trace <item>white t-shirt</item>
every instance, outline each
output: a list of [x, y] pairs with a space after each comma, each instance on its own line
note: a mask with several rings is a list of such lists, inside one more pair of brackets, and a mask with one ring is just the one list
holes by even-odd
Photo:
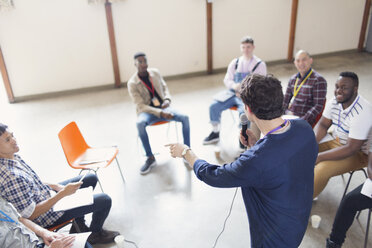
[[367, 140], [363, 145], [361, 150], [368, 155], [368, 150], [369, 141], [372, 137], [372, 107], [370, 103], [365, 99], [362, 96], [358, 95], [354, 101], [347, 109], [343, 109], [342, 104], [337, 102], [335, 97], [327, 103], [323, 115], [324, 117], [332, 120], [332, 125], [334, 125], [335, 129], [333, 133], [334, 138], [339, 138], [341, 144], [346, 144], [349, 137], [350, 138], [360, 140]]

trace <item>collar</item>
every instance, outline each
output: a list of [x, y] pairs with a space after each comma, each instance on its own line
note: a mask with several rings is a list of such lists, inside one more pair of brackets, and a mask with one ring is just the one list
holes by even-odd
[[303, 78], [301, 78], [301, 74], [298, 72], [296, 76], [296, 78], [298, 78], [302, 80], [304, 78], [306, 78], [311, 71], [312, 69], [312, 67], [310, 67], [310, 68], [305, 74]]
[[[141, 82], [141, 80], [139, 76], [138, 77], [138, 72], [136, 72], [135, 80], [136, 84], [140, 84]], [[152, 71], [148, 69], [148, 73], [150, 78], [152, 78], [154, 75]]]
[[358, 94], [354, 100], [350, 105], [350, 106], [345, 109], [343, 109], [342, 104], [343, 103], [338, 103], [339, 107], [340, 105], [341, 112], [347, 112], [351, 110], [355, 105], [358, 100], [359, 102], [360, 95]]

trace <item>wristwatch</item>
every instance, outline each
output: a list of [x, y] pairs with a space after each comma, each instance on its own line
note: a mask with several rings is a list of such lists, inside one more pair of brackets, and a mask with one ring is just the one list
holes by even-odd
[[184, 159], [185, 157], [184, 156], [186, 155], [187, 151], [191, 150], [191, 148], [187, 146], [186, 146], [182, 152], [182, 154], [181, 154]]

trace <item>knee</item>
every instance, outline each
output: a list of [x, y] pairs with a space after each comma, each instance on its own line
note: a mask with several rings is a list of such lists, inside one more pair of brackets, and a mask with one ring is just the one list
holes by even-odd
[[357, 193], [358, 194], [353, 194], [353, 191], [349, 193], [345, 195], [345, 196], [341, 202], [340, 204], [340, 208], [351, 210], [356, 205], [357, 205], [356, 203], [360, 202], [360, 198], [359, 198], [361, 194]]
[[216, 101], [212, 102], [212, 103], [209, 108], [210, 110], [210, 112], [215, 112], [219, 110], [219, 103]]
[[137, 120], [137, 124], [136, 122], [137, 128], [139, 130], [144, 130], [145, 129], [147, 125], [146, 121], [142, 120]]
[[84, 185], [88, 186], [86, 187], [93, 186], [94, 189], [98, 181], [98, 179], [96, 175], [97, 174], [89, 173], [88, 173], [83, 180]]
[[182, 115], [181, 118], [183, 123], [184, 123], [188, 124], [189, 122], [189, 117], [186, 115]]
[[327, 171], [327, 165], [325, 163], [321, 162], [317, 164], [316, 165], [314, 169], [314, 178], [329, 178]]
[[100, 209], [110, 209], [112, 204], [112, 200], [110, 196], [104, 193], [102, 193], [94, 195], [94, 204]]

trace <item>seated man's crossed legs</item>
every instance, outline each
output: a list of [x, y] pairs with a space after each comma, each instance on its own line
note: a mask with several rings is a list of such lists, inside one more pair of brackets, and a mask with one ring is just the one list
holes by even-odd
[[[368, 156], [359, 150], [357, 153], [344, 159], [338, 160], [331, 160], [323, 161], [315, 165], [314, 174], [314, 191], [313, 198], [317, 197], [323, 190], [326, 186], [330, 178], [336, 176], [341, 175], [348, 172], [366, 167], [368, 162]], [[319, 144], [319, 152], [321, 152], [336, 148], [342, 146], [337, 140], [330, 141]]]

